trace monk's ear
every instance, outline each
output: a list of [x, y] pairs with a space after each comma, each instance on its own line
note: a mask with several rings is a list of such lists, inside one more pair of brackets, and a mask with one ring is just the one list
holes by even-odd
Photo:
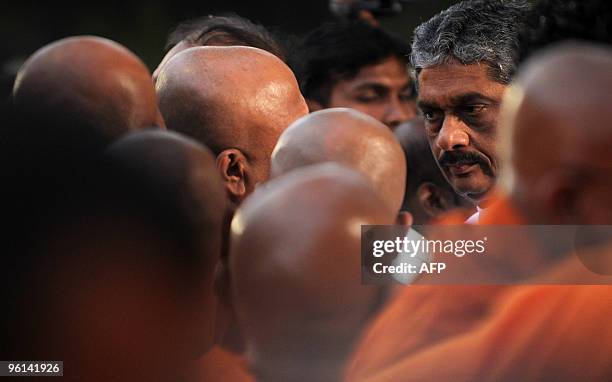
[[310, 99], [306, 98], [305, 100], [308, 107], [308, 109], [310, 113], [320, 110], [324, 109], [323, 105], [322, 105], [317, 101]]
[[217, 168], [222, 178], [229, 200], [235, 204], [239, 204], [247, 195], [247, 160], [243, 153], [237, 149], [227, 149], [218, 154], [216, 162]]
[[397, 216], [396, 223], [395, 222], [396, 225], [405, 226], [411, 226], [413, 223], [413, 217], [411, 213], [407, 211], [400, 211]]
[[449, 209], [448, 201], [445, 198], [440, 188], [431, 182], [425, 182], [419, 186], [417, 190], [417, 198], [422, 208], [429, 217], [436, 217]]

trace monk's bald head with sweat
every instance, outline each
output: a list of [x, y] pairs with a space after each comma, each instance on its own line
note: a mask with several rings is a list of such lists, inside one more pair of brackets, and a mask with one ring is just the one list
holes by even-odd
[[337, 162], [362, 173], [372, 184], [381, 197], [393, 211], [399, 211], [404, 195], [406, 172], [405, 158], [401, 146], [389, 129], [376, 119], [358, 111], [346, 108], [331, 108], [311, 113], [292, 124], [281, 136], [272, 155], [271, 176], [275, 177], [299, 167], [325, 162]]
[[29, 58], [18, 73], [13, 90], [14, 103], [18, 110], [28, 114], [40, 114], [40, 118], [49, 118], [89, 126], [103, 139], [109, 143], [125, 133], [155, 126], [164, 126], [157, 105], [157, 99], [149, 71], [141, 60], [126, 48], [115, 42], [103, 38], [90, 36], [63, 38], [40, 49]]
[[238, 204], [254, 189], [255, 185], [268, 179], [271, 152], [280, 134], [294, 121], [307, 113], [307, 107], [291, 70], [277, 57], [260, 49], [247, 47], [195, 47], [179, 53], [165, 65], [158, 78], [157, 89], [160, 100], [160, 108], [169, 129], [173, 129], [192, 137], [212, 149], [217, 158], [217, 166], [225, 182], [227, 191], [231, 201]]
[[503, 185], [509, 189], [513, 199], [533, 224], [608, 224], [612, 221], [610, 197], [612, 186], [609, 181], [612, 171], [609, 148], [612, 143], [612, 110], [609, 103], [610, 90], [612, 86], [612, 54], [608, 48], [582, 43], [566, 43], [544, 51], [526, 63], [515, 85], [504, 100], [503, 121], [507, 133], [503, 141], [502, 150], [505, 167]]
[[233, 275], [232, 292], [240, 323], [247, 340], [247, 354], [255, 373], [263, 380], [316, 380], [321, 381], [338, 380], [341, 367], [352, 348], [353, 342], [379, 302], [382, 289], [378, 286], [361, 285], [360, 237], [362, 224], [393, 224], [395, 215], [376, 194], [367, 180], [359, 173], [334, 163], [325, 163], [301, 168], [271, 181], [253, 194], [239, 209], [232, 223], [231, 270]]

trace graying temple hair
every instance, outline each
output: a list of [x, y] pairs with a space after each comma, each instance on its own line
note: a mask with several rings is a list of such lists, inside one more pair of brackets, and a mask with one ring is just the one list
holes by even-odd
[[412, 47], [411, 59], [413, 66], [418, 73], [421, 69], [457, 60], [466, 65], [483, 62], [489, 65], [489, 74], [492, 79], [503, 84], [508, 84], [516, 70], [517, 62], [519, 32], [530, 9], [530, 4], [525, 0], [467, 0], [450, 7], [419, 26], [415, 29]]

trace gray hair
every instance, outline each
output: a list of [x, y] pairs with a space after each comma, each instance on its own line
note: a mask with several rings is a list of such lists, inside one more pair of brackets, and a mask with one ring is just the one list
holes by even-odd
[[413, 66], [418, 73], [421, 69], [457, 60], [466, 65], [483, 62], [488, 64], [490, 68], [489, 74], [493, 80], [503, 84], [508, 84], [516, 70], [520, 30], [531, 7], [527, 0], [466, 0], [452, 6], [415, 28], [411, 59]]

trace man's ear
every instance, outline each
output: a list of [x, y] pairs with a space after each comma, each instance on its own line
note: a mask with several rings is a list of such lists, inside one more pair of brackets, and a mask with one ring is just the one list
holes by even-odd
[[308, 109], [310, 113], [320, 110], [324, 109], [323, 105], [322, 105], [317, 101], [310, 99], [306, 98], [305, 100], [308, 107]]
[[395, 222], [396, 225], [405, 226], [411, 226], [413, 223], [413, 217], [411, 213], [407, 211], [400, 211], [397, 216], [396, 223]]
[[417, 188], [417, 196], [419, 204], [429, 217], [436, 217], [447, 211], [449, 207], [448, 202], [444, 197], [440, 188], [431, 182], [424, 182]]
[[229, 200], [235, 204], [239, 204], [246, 197], [247, 191], [246, 182], [247, 184], [247, 160], [240, 150], [236, 149], [225, 149], [217, 156], [216, 165], [218, 170], [222, 178]]

